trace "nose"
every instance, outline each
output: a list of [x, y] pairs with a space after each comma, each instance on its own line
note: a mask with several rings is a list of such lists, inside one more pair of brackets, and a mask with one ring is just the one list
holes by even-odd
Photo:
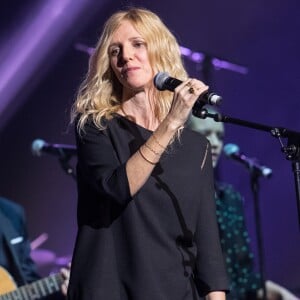
[[211, 146], [212, 148], [216, 148], [218, 147], [220, 142], [219, 141], [218, 137], [214, 134], [211, 135], [209, 141], [210, 139]]
[[122, 58], [124, 61], [128, 61], [132, 59], [133, 57], [133, 52], [131, 47], [126, 45], [124, 45], [122, 51]]

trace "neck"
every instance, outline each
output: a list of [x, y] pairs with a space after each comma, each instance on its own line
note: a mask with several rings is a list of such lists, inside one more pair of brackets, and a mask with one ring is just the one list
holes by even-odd
[[159, 125], [159, 121], [155, 115], [155, 101], [149, 97], [149, 93], [142, 91], [127, 99], [123, 100], [121, 108], [119, 113], [139, 125], [150, 130], [154, 131], [157, 127]]

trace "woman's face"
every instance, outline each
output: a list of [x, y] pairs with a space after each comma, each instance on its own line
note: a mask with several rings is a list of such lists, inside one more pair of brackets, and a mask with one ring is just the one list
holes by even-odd
[[215, 122], [213, 119], [209, 118], [204, 119], [193, 117], [193, 121], [191, 126], [191, 130], [192, 129], [201, 133], [206, 136], [210, 143], [211, 144], [212, 158], [213, 167], [216, 167], [221, 154], [223, 149], [224, 131], [224, 127], [223, 123], [219, 122]]
[[116, 76], [123, 86], [123, 93], [131, 94], [132, 92], [141, 91], [153, 84], [153, 71], [149, 61], [146, 42], [129, 21], [123, 21], [116, 31], [114, 32], [109, 48], [110, 64]]

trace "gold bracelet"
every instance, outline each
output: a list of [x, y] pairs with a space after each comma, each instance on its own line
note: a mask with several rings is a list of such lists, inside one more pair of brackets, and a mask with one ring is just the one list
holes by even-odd
[[139, 148], [138, 151], [143, 159], [147, 162], [151, 164], [152, 165], [156, 165], [157, 163], [158, 162], [153, 162], [147, 159], [144, 155], [141, 150], [141, 148]]
[[153, 132], [152, 136], [154, 141], [164, 150], [167, 148], [161, 144], [160, 144], [158, 140], [154, 134]]
[[143, 145], [146, 147], [153, 153], [156, 155], [160, 155], [162, 154], [156, 151], [147, 144], [147, 142]]

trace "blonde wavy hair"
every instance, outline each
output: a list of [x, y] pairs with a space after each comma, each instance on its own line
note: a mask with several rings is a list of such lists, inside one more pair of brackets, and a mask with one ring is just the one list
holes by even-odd
[[[129, 8], [129, 9], [116, 12], [106, 21], [102, 34], [89, 61], [89, 69], [85, 78], [79, 88], [77, 97], [72, 107], [71, 114], [71, 122], [78, 118], [77, 126], [81, 131], [90, 116], [95, 124], [102, 131], [105, 127], [102, 121], [105, 119], [111, 119], [114, 113], [120, 109], [122, 96], [122, 86], [115, 75], [110, 65], [109, 47], [111, 39], [114, 33], [123, 21], [129, 21], [142, 36], [145, 40], [147, 48], [149, 60], [155, 74], [160, 71], [168, 72], [170, 76], [179, 78], [184, 81], [187, 77], [181, 57], [179, 46], [175, 37], [156, 14], [146, 9], [140, 8]], [[154, 112], [159, 121], [163, 120], [169, 111], [173, 97], [173, 93], [168, 91], [159, 91], [153, 86], [152, 95], [156, 98]]]

